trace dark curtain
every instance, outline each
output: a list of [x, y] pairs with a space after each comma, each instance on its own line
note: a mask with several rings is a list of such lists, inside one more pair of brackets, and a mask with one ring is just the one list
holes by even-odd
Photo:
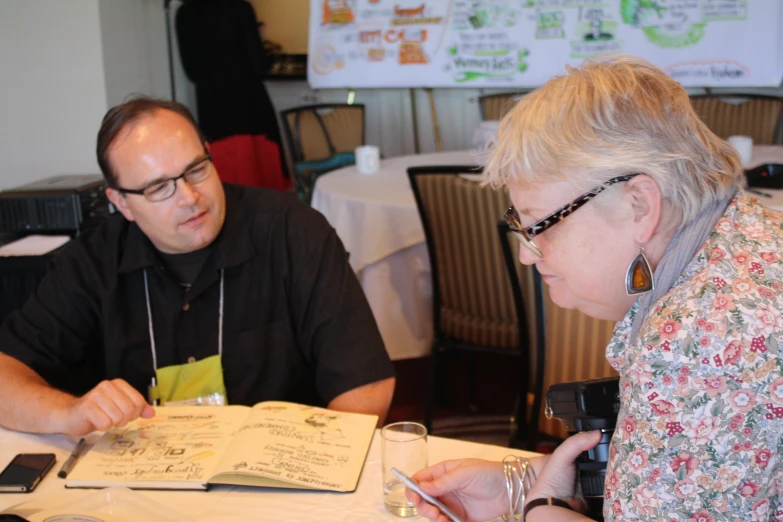
[[182, 64], [189, 79], [195, 84], [199, 125], [209, 142], [237, 135], [263, 135], [277, 145], [281, 168], [285, 169], [280, 134], [273, 106], [263, 83], [264, 76], [267, 64], [253, 7], [244, 0], [186, 0], [176, 13], [176, 30]]

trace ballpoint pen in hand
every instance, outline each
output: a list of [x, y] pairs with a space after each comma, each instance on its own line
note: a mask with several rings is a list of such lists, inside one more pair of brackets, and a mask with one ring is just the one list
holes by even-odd
[[437, 507], [440, 511], [454, 522], [463, 522], [463, 520], [442, 503], [423, 491], [416, 482], [415, 482], [406, 475], [395, 468], [391, 468], [391, 472], [403, 481], [406, 486], [420, 495], [427, 502]]
[[76, 463], [77, 458], [78, 459], [79, 455], [85, 444], [85, 438], [81, 438], [72, 452], [61, 468], [58, 472], [58, 478], [66, 478], [68, 474], [72, 469]]

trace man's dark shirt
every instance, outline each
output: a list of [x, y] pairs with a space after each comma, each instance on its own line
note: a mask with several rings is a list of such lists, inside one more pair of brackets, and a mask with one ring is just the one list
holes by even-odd
[[218, 333], [220, 269], [225, 268], [224, 340], [222, 362], [229, 403], [250, 405], [263, 400], [284, 400], [321, 405], [354, 388], [393, 376], [393, 370], [369, 307], [338, 237], [322, 216], [286, 193], [224, 184], [226, 195], [226, 221], [208, 257], [188, 292], [170, 274], [157, 251], [136, 224], [114, 215], [98, 228], [69, 244], [55, 257], [40, 287], [22, 309], [12, 314], [0, 329], [0, 351], [30, 366], [51, 384], [76, 394], [84, 393], [103, 379], [123, 378], [145, 396], [153, 371], [143, 274], [147, 270], [159, 368], [218, 354]]
[[181, 254], [169, 254], [158, 252], [162, 262], [164, 270], [168, 269], [169, 272], [184, 288], [189, 289], [200, 272], [206, 260], [210, 255], [212, 250], [212, 244], [207, 247], [193, 252]]

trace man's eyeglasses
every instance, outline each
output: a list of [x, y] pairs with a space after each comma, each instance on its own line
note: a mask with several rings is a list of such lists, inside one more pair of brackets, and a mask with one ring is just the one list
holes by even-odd
[[519, 216], [516, 210], [513, 206], [508, 208], [504, 215], [506, 222], [522, 244], [535, 254], [538, 258], [544, 258], [540, 250], [533, 242], [533, 238], [563, 220], [611, 185], [618, 183], [627, 181], [641, 173], [635, 173], [612, 178], [600, 186], [588, 192], [566, 205], [528, 227], [522, 226]]
[[128, 194], [143, 195], [149, 202], [160, 202], [169, 198], [175, 194], [178, 180], [183, 179], [190, 185], [196, 185], [201, 183], [209, 177], [213, 170], [211, 154], [207, 153], [206, 155], [192, 163], [185, 172], [179, 175], [154, 182], [140, 189], [127, 189], [115, 186], [114, 189], [124, 194]]

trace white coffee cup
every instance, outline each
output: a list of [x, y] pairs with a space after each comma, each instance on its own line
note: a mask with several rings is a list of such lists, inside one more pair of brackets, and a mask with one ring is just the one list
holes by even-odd
[[743, 166], [748, 166], [752, 160], [753, 141], [752, 137], [740, 135], [735, 135], [728, 138], [728, 142], [736, 149], [740, 156], [741, 162]]
[[378, 172], [380, 165], [380, 156], [379, 147], [372, 145], [365, 145], [355, 148], [355, 154], [356, 166], [359, 173], [364, 174], [370, 174]]

